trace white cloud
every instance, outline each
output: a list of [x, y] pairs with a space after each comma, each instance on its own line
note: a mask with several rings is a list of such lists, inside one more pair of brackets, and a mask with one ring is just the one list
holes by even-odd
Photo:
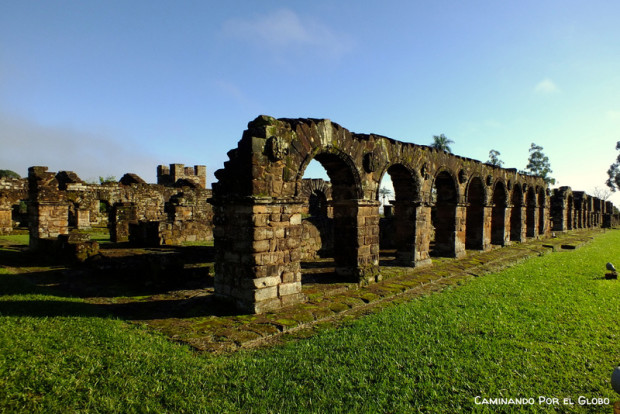
[[335, 32], [325, 25], [310, 18], [298, 16], [295, 12], [288, 9], [280, 9], [267, 14], [246, 19], [237, 18], [226, 21], [223, 26], [223, 31], [226, 35], [248, 41], [261, 48], [271, 50], [277, 53], [284, 53], [288, 51], [300, 49], [305, 52], [310, 48], [314, 55], [326, 55], [333, 58], [341, 56], [349, 51], [353, 45], [351, 38], [345, 34]]
[[549, 78], [545, 78], [536, 85], [534, 89], [536, 93], [546, 94], [550, 94], [559, 92], [560, 90], [556, 84], [550, 79]]

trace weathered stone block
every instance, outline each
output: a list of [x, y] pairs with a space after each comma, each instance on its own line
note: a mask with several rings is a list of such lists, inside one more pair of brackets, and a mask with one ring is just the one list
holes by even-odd
[[283, 283], [278, 286], [278, 295], [282, 297], [286, 295], [297, 294], [295, 293], [300, 293], [302, 289], [301, 282], [292, 282], [290, 283]]
[[254, 300], [257, 302], [278, 297], [278, 286], [271, 286], [267, 287], [261, 288], [254, 290], [253, 295]]

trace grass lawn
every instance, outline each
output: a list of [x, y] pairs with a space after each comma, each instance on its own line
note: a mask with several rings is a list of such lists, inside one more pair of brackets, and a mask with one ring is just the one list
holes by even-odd
[[[612, 412], [611, 405], [579, 405], [580, 395], [597, 404], [599, 399], [620, 400], [608, 383], [613, 368], [620, 363], [620, 282], [602, 279], [607, 261], [620, 265], [620, 231], [609, 231], [581, 249], [538, 257], [499, 273], [477, 278], [460, 287], [389, 308], [336, 329], [279, 347], [219, 356], [197, 353], [150, 330], [102, 314], [96, 307], [30, 283], [0, 268], [0, 411], [35, 412], [356, 412]], [[476, 404], [498, 398], [533, 398], [535, 403], [523, 406]], [[550, 398], [544, 403], [538, 403], [541, 396]], [[563, 403], [571, 398], [573, 405]]]

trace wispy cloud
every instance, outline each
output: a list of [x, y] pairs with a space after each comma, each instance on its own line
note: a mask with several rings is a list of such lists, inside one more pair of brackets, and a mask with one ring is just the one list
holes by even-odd
[[536, 85], [534, 89], [536, 93], [543, 94], [550, 94], [560, 92], [560, 90], [558, 86], [551, 79], [547, 78], [545, 78]]
[[0, 168], [13, 170], [24, 176], [27, 172], [27, 168], [34, 165], [48, 166], [51, 171], [68, 170], [75, 171], [83, 180], [103, 176], [114, 175], [120, 178], [125, 172], [133, 172], [148, 181], [153, 181], [157, 163], [156, 158], [143, 149], [134, 148], [130, 143], [122, 143], [115, 137], [88, 131], [81, 131], [69, 126], [48, 126], [26, 119], [0, 113], [0, 144], [2, 148], [0, 155]]
[[258, 47], [280, 53], [301, 49], [305, 52], [311, 51], [313, 55], [322, 54], [332, 58], [341, 56], [351, 50], [353, 46], [353, 42], [350, 36], [337, 32], [320, 22], [308, 17], [300, 16], [290, 9], [282, 9], [250, 18], [240, 18], [227, 20], [223, 26], [223, 31], [226, 35], [250, 42]]

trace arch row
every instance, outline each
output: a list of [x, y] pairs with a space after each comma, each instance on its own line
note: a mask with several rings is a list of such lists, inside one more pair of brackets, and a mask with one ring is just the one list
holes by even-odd
[[218, 182], [213, 185], [216, 263], [215, 292], [219, 295], [235, 301], [242, 310], [260, 313], [304, 300], [301, 283], [300, 250], [303, 206], [308, 196], [302, 179], [309, 162], [316, 159], [325, 169], [330, 181], [330, 210], [333, 215], [334, 241], [334, 258], [338, 274], [360, 284], [373, 283], [381, 278], [379, 262], [379, 191], [382, 178], [389, 174], [394, 186], [392, 239], [399, 263], [409, 266], [427, 266], [431, 264], [431, 255], [461, 257], [470, 249], [482, 250], [550, 235], [551, 231], [601, 224], [602, 220], [594, 217], [596, 211], [605, 212], [605, 206], [586, 195], [578, 196], [570, 191], [553, 196], [542, 178], [518, 173], [516, 169], [505, 169], [421, 145], [403, 142], [375, 134], [356, 134], [327, 119], [277, 119], [261, 115], [249, 124], [236, 149], [230, 151], [224, 169], [215, 172]]

